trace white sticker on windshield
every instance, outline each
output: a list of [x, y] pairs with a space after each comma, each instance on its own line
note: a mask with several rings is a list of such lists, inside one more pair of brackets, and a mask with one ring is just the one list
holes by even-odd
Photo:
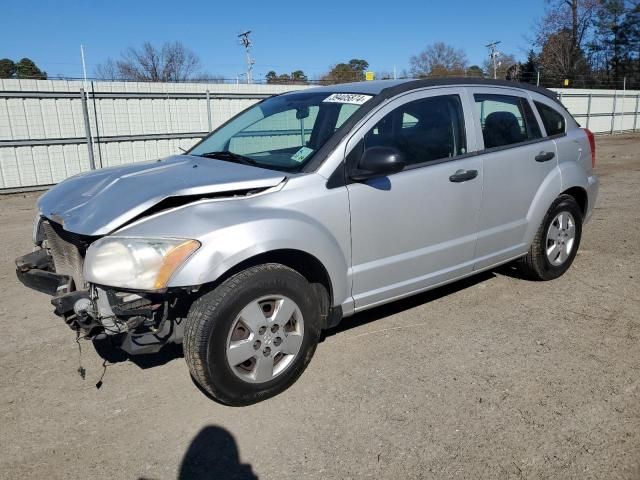
[[370, 95], [359, 94], [345, 93], [334, 93], [322, 101], [325, 102], [333, 103], [352, 104], [361, 105], [373, 97]]
[[313, 149], [306, 147], [302, 147], [290, 158], [298, 163], [304, 161], [313, 151]]

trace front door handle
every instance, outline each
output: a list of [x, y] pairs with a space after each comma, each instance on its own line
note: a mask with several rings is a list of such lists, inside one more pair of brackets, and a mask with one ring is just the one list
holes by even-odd
[[545, 162], [551, 160], [555, 157], [555, 153], [553, 152], [540, 152], [534, 159], [538, 162]]
[[452, 175], [448, 178], [451, 182], [458, 183], [464, 182], [476, 178], [478, 174], [478, 170], [469, 170], [459, 169]]

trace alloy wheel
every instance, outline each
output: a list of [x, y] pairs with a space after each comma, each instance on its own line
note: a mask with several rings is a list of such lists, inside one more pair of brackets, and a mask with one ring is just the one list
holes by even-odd
[[284, 372], [290, 366], [301, 350], [304, 333], [304, 320], [298, 305], [290, 298], [279, 295], [258, 298], [245, 306], [234, 320], [227, 339], [226, 354], [228, 365], [236, 376], [249, 383], [263, 383], [271, 380]]
[[547, 258], [552, 265], [557, 266], [562, 265], [569, 257], [574, 247], [576, 232], [575, 218], [567, 211], [563, 211], [558, 213], [550, 224], [547, 232], [545, 249]]

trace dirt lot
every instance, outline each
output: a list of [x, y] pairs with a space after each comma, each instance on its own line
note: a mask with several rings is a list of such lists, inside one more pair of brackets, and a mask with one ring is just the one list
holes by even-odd
[[0, 477], [5, 478], [264, 478], [577, 478], [640, 478], [640, 169], [640, 136], [598, 138], [598, 169], [603, 184], [592, 223], [586, 227], [580, 252], [568, 274], [554, 282], [536, 283], [516, 279], [506, 267], [442, 289], [355, 316], [325, 338], [304, 376], [283, 395], [247, 408], [230, 408], [212, 402], [194, 386], [179, 351], [156, 356], [139, 366], [129, 362], [108, 366], [102, 388], [95, 387], [103, 368], [90, 344], [84, 344], [82, 361], [88, 372], [85, 381], [78, 374], [78, 349], [72, 332], [51, 313], [48, 297], [24, 289], [14, 277], [13, 258], [29, 251], [36, 194], [0, 196], [0, 277], [2, 332], [0, 347]]

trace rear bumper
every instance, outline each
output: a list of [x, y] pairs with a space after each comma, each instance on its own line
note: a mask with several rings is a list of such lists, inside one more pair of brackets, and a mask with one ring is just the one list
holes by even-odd
[[56, 296], [62, 291], [66, 290], [70, 282], [70, 277], [65, 275], [58, 274], [52, 271], [51, 257], [48, 256], [46, 250], [41, 249], [16, 259], [16, 274], [20, 282], [27, 287], [42, 293], [52, 296]]
[[598, 194], [599, 190], [599, 179], [597, 175], [588, 176], [587, 193], [588, 198], [587, 203], [587, 211], [584, 219], [584, 223], [588, 222], [591, 219], [597, 199]]

